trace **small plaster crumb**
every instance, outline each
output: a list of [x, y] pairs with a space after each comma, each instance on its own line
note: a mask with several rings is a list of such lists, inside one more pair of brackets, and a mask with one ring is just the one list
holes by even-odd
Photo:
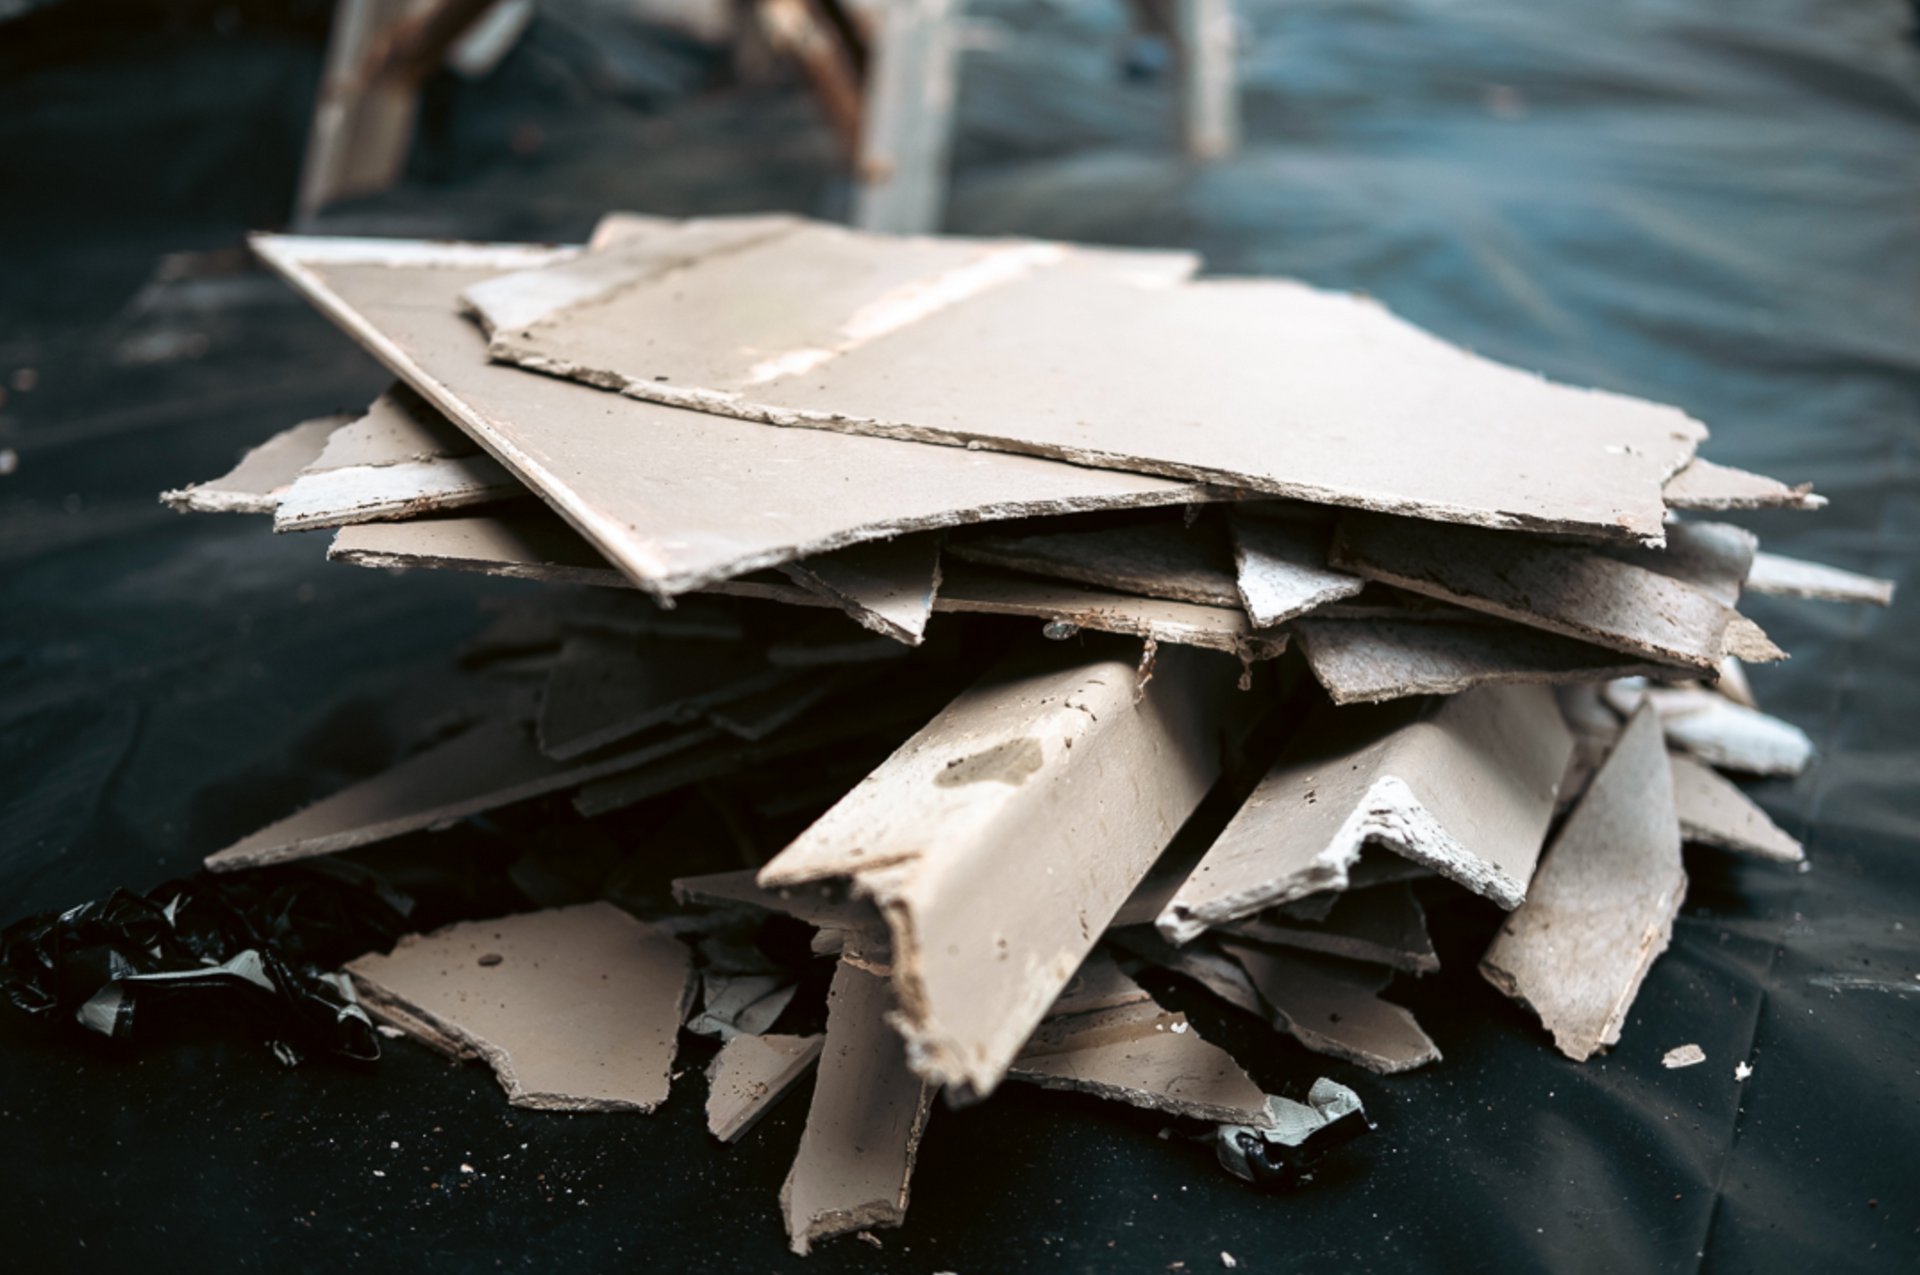
[[1668, 1051], [1662, 1058], [1663, 1065], [1670, 1070], [1692, 1066], [1706, 1061], [1706, 1053], [1696, 1044], [1686, 1044]]
[[1734, 1075], [1736, 1082], [1742, 1082], [1748, 1079], [1752, 1075], [1753, 1069], [1750, 1065], [1743, 1062], [1736, 1064]]
[[1236, 1268], [1238, 1264], [1235, 1258], [1228, 1252], [1222, 1251], [1220, 1255], [1222, 1266], [1228, 1269]]
[[1172, 1025], [1171, 1030], [1177, 1034], [1184, 1034], [1188, 1029], [1188, 1024], [1185, 1022], [1177, 1022]]
[[870, 1231], [862, 1231], [856, 1233], [855, 1238], [878, 1249], [884, 1249], [882, 1241]]
[[467, 1174], [472, 1174], [477, 1171], [469, 1164], [463, 1162], [460, 1166], [460, 1172]]

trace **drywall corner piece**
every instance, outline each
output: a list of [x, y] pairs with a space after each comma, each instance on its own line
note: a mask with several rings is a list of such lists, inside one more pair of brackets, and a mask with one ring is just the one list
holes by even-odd
[[1510, 909], [1523, 901], [1573, 742], [1549, 689], [1535, 686], [1493, 686], [1442, 699], [1334, 710], [1266, 775], [1155, 923], [1169, 941], [1183, 944], [1207, 929], [1319, 891], [1346, 888], [1348, 870], [1367, 842], [1377, 842]]
[[248, 450], [232, 470], [217, 479], [161, 493], [159, 501], [178, 512], [273, 514], [282, 496], [304, 469], [320, 455], [330, 435], [355, 418], [344, 413], [312, 419], [276, 434], [261, 445]]
[[746, 1134], [816, 1064], [825, 1041], [825, 1036], [755, 1035], [740, 1033], [726, 1042], [708, 1069], [710, 1087], [706, 1110], [709, 1132], [723, 1142], [735, 1142]]
[[677, 940], [606, 902], [462, 923], [425, 935], [406, 936], [389, 955], [368, 954], [345, 967], [370, 1005], [422, 1024], [432, 1032], [488, 1061], [513, 1106], [558, 1111], [653, 1111], [667, 1098], [678, 1033], [692, 990], [690, 952]]
[[781, 1189], [780, 1200], [792, 1251], [805, 1256], [817, 1240], [865, 1229], [901, 1225], [908, 1204], [910, 1181], [935, 1089], [908, 1069], [902, 1043], [885, 1021], [893, 1002], [888, 979], [843, 958], [837, 969], [829, 995], [827, 1027], [812, 1104], [794, 1163]]
[[864, 628], [914, 647], [922, 643], [941, 580], [939, 533], [925, 533], [883, 541], [875, 541], [782, 565], [780, 570], [796, 583], [811, 590], [846, 613]]
[[898, 1028], [907, 1041], [912, 1068], [962, 1102], [989, 1094], [1122, 904], [1221, 772], [1220, 742], [1254, 709], [1236, 689], [1238, 664], [1215, 653], [1163, 647], [1155, 676], [1137, 702], [1132, 652], [1101, 658], [1092, 651], [1042, 644], [997, 665], [762, 870], [758, 882], [769, 889], [846, 877], [855, 895], [874, 899], [893, 934]]
[[1740, 789], [1706, 765], [1682, 753], [1669, 752], [1675, 803], [1684, 839], [1733, 850], [1777, 862], [1792, 863], [1805, 859], [1803, 845], [1783, 831]]
[[1642, 704], [1542, 861], [1524, 905], [1508, 917], [1481, 961], [1480, 970], [1489, 982], [1536, 1013], [1565, 1055], [1579, 1062], [1617, 1042], [1635, 996], [1655, 959], [1666, 947], [1688, 883], [1681, 861], [1681, 833], [1669, 763], [1654, 707]]

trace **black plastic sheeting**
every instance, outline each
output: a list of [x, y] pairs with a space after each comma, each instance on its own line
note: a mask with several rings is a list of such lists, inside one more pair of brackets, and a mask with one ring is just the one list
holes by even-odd
[[112, 1040], [133, 1044], [230, 1014], [244, 1014], [281, 1062], [293, 1067], [315, 1054], [358, 1063], [380, 1058], [380, 1036], [338, 966], [373, 949], [386, 950], [404, 932], [411, 899], [306, 872], [268, 872], [223, 879], [206, 874], [164, 882], [141, 897], [123, 889], [64, 911], [35, 914], [0, 930], [0, 993], [22, 1012], [51, 1020], [68, 1017]]
[[[1378, 1126], [1292, 1193], [1253, 1193], [1152, 1115], [1010, 1086], [981, 1107], [934, 1117], [903, 1229], [790, 1256], [775, 1204], [806, 1110], [802, 1090], [732, 1149], [706, 1139], [695, 1074], [656, 1117], [552, 1116], [507, 1109], [490, 1077], [399, 1044], [374, 1067], [280, 1067], [245, 1022], [137, 1052], [0, 1013], [0, 1234], [9, 1257], [45, 1269], [545, 1269], [1085, 1271], [1246, 1270], [1883, 1271], [1920, 1260], [1914, 1147], [1920, 1144], [1920, 606], [1913, 567], [1920, 549], [1920, 77], [1904, 4], [1798, 0], [1594, 5], [1418, 0], [1244, 2], [1247, 149], [1204, 169], [1172, 154], [1167, 85], [1123, 78], [1124, 10], [1106, 0], [978, 0], [964, 77], [951, 229], [1197, 247], [1215, 271], [1277, 273], [1370, 293], [1449, 338], [1549, 375], [1676, 402], [1713, 427], [1705, 456], [1816, 486], [1834, 501], [1822, 514], [1741, 515], [1770, 548], [1900, 580], [1891, 611], [1753, 598], [1752, 614], [1795, 658], [1752, 675], [1763, 705], [1808, 730], [1821, 754], [1808, 774], [1753, 791], [1810, 849], [1806, 874], [1690, 848], [1688, 904], [1612, 1055], [1573, 1065], [1472, 968], [1498, 915], [1469, 900], [1441, 919], [1443, 972], [1394, 987], [1445, 1051], [1443, 1064], [1386, 1081], [1280, 1042], [1244, 1059], [1270, 1091], [1298, 1098], [1319, 1074], [1355, 1088]], [[270, 537], [255, 519], [177, 519], [151, 493], [223, 471], [239, 448], [308, 415], [365, 402], [384, 380], [369, 360], [257, 272], [153, 274], [160, 251], [223, 248], [285, 213], [320, 46], [248, 4], [141, 23], [87, 0], [32, 13], [44, 59], [11, 60], [1, 81], [0, 448], [13, 454], [0, 493], [0, 922], [158, 883], [301, 802], [382, 767], [434, 730], [425, 695], [499, 583], [328, 568], [318, 537]], [[681, 213], [775, 206], [828, 215], [845, 205], [828, 138], [803, 95], [730, 92], [642, 104], [554, 71], [564, 39], [518, 49], [489, 82], [436, 87], [431, 180], [335, 211], [342, 232], [578, 238], [608, 206]], [[474, 864], [467, 914], [483, 914], [512, 838], [469, 829], [410, 838], [401, 853]], [[1203, 1032], [1240, 1050], [1260, 1036], [1230, 1013], [1186, 1005]], [[1695, 1042], [1708, 1063], [1668, 1072], [1660, 1055]]]

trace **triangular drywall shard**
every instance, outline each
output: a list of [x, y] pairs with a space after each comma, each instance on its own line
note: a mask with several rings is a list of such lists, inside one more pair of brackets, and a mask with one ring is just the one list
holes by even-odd
[[524, 486], [437, 411], [402, 384], [377, 397], [366, 414], [339, 427], [283, 494], [274, 511], [276, 532], [300, 531], [416, 516], [422, 513], [492, 502], [525, 494]]
[[1511, 528], [1573, 532], [1622, 541], [1658, 541], [1665, 508], [1660, 487], [1690, 459], [1705, 429], [1675, 408], [1562, 385], [1476, 357], [1396, 318], [1374, 301], [1272, 279], [1180, 283], [1165, 269], [1148, 278], [1121, 257], [1052, 244], [893, 239], [811, 224], [660, 274], [641, 248], [631, 268], [604, 252], [609, 287], [591, 299], [493, 334], [492, 354], [648, 399], [783, 424], [970, 445], [1213, 482], [1321, 502]]
[[1400, 588], [1651, 660], [1711, 674], [1723, 655], [1723, 636], [1733, 612], [1730, 605], [1689, 583], [1601, 552], [1474, 528], [1434, 526], [1409, 519], [1351, 515], [1341, 519], [1330, 558], [1336, 566]]
[[693, 747], [718, 736], [711, 727], [698, 726], [665, 732], [609, 757], [591, 762], [561, 763], [541, 754], [527, 725], [515, 720], [479, 725], [452, 740], [421, 753], [380, 774], [345, 788], [251, 835], [206, 859], [206, 868], [217, 873], [341, 851], [427, 828], [449, 825], [462, 818], [632, 768], [648, 760]]
[[1819, 509], [1827, 504], [1826, 498], [1811, 493], [1811, 483], [1791, 487], [1773, 479], [1720, 465], [1696, 457], [1669, 479], [1662, 490], [1666, 504], [1673, 509], [1707, 511], [1762, 508]]
[[1742, 852], [1778, 862], [1798, 862], [1804, 859], [1803, 845], [1783, 831], [1735, 785], [1694, 758], [1675, 752], [1669, 754], [1676, 807], [1684, 839]]
[[1593, 682], [1666, 672], [1665, 666], [1545, 630], [1475, 616], [1476, 623], [1447, 620], [1325, 619], [1310, 615], [1294, 620], [1290, 626], [1314, 675], [1336, 704], [1368, 703], [1424, 694], [1455, 694], [1477, 686]]
[[691, 991], [691, 955], [680, 942], [603, 901], [585, 905], [462, 923], [427, 935], [405, 936], [390, 955], [366, 955], [346, 965], [363, 1000], [377, 1013], [395, 1010], [391, 1017], [405, 1029], [417, 1023], [489, 1062], [514, 1106], [563, 1111], [652, 1111], [666, 1100], [680, 1026]]
[[1618, 1041], [1630, 1007], [1654, 959], [1665, 949], [1687, 886], [1670, 770], [1657, 716], [1649, 705], [1639, 709], [1541, 863], [1524, 905], [1509, 916], [1482, 960], [1481, 972], [1497, 988], [1535, 1011], [1563, 1054], [1579, 1062]]
[[956, 537], [949, 545], [951, 556], [992, 567], [1067, 580], [1127, 594], [1219, 607], [1238, 607], [1240, 602], [1228, 549], [1216, 525], [1205, 523], [1189, 527], [1175, 521], [1158, 520], [1137, 525], [1089, 530], [1038, 531], [1031, 534]]
[[1370, 841], [1430, 867], [1508, 909], [1521, 903], [1551, 817], [1555, 792], [1573, 744], [1550, 691], [1540, 687], [1487, 687], [1439, 700], [1333, 710], [1305, 728], [1298, 742], [1262, 780], [1155, 922], [1163, 935], [1177, 944], [1189, 941], [1208, 928], [1253, 915], [1265, 908], [1327, 889], [1345, 888], [1347, 871]]
[[257, 447], [249, 449], [234, 468], [220, 478], [161, 493], [160, 501], [179, 512], [207, 512], [273, 514], [282, 496], [306, 466], [318, 457], [335, 430], [354, 419], [350, 414], [336, 414], [310, 420], [276, 434]]
[[1143, 994], [1129, 1003], [1049, 1016], [1034, 1033], [1008, 1070], [1008, 1077], [1047, 1088], [1074, 1091], [1155, 1111], [1212, 1122], [1268, 1127], [1272, 1121], [1264, 1093], [1227, 1052], [1203, 1040], [1184, 1015], [1164, 1009]]
[[735, 1142], [746, 1134], [818, 1062], [825, 1036], [759, 1035], [740, 1033], [726, 1042], [708, 1069], [709, 1093], [706, 1110], [709, 1133], [723, 1142]]
[[863, 627], [912, 646], [921, 644], [941, 580], [939, 537], [932, 532], [885, 541], [876, 541], [784, 564], [781, 569], [789, 578], [842, 609]]
[[1238, 736], [1252, 699], [1235, 690], [1240, 666], [1220, 655], [1183, 648], [1162, 649], [1153, 680], [1137, 689], [1134, 650], [1103, 658], [1090, 649], [1051, 647], [1025, 651], [991, 670], [763, 869], [758, 881], [770, 889], [842, 877], [878, 905], [891, 930], [900, 1010], [894, 1021], [908, 1041], [913, 1069], [963, 1099], [989, 1094], [1116, 912], [1220, 774], [1222, 739]]
[[910, 1180], [935, 1089], [908, 1069], [902, 1042], [885, 1020], [895, 1007], [887, 978], [844, 959], [838, 965], [829, 996], [826, 1036], [810, 1111], [795, 1160], [780, 1195], [792, 1251], [805, 1256], [815, 1241], [872, 1227], [901, 1225], [908, 1203]]
[[1884, 607], [1891, 604], [1895, 589], [1894, 582], [1788, 557], [1761, 552], [1754, 555], [1745, 583], [1747, 591], [1763, 594], [1804, 597], [1837, 602], [1855, 602]]
[[1221, 948], [1244, 967], [1271, 1012], [1272, 1024], [1315, 1052], [1339, 1057], [1380, 1074], [1395, 1074], [1441, 1060], [1441, 1052], [1406, 1008], [1381, 999], [1377, 994], [1392, 979], [1391, 969], [1328, 957], [1277, 950], [1235, 940], [1221, 940]]
[[1323, 920], [1310, 923], [1292, 919], [1273, 911], [1222, 926], [1222, 931], [1269, 945], [1288, 947], [1383, 965], [1421, 975], [1439, 970], [1439, 960], [1427, 931], [1424, 909], [1406, 881], [1341, 893]]
[[1236, 509], [1228, 514], [1233, 534], [1237, 592], [1250, 619], [1256, 626], [1268, 627], [1361, 592], [1367, 583], [1358, 577], [1326, 567], [1328, 527], [1252, 516]]

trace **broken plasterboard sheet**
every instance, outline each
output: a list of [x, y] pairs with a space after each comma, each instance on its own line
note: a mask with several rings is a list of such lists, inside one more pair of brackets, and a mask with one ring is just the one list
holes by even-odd
[[709, 1133], [723, 1142], [735, 1142], [746, 1134], [818, 1061], [826, 1036], [754, 1035], [742, 1033], [727, 1041], [708, 1069], [709, 1093], [706, 1110]]
[[1440, 963], [1427, 930], [1424, 910], [1407, 882], [1400, 883], [1344, 892], [1320, 923], [1303, 923], [1269, 912], [1220, 927], [1225, 932], [1264, 944], [1288, 947], [1384, 965], [1417, 975], [1438, 971]]
[[573, 803], [579, 814], [593, 817], [697, 783], [737, 773], [785, 758], [810, 754], [833, 745], [890, 730], [897, 734], [907, 726], [925, 721], [939, 711], [944, 694], [937, 684], [919, 691], [894, 691], [845, 705], [842, 711], [825, 713], [802, 728], [778, 732], [760, 741], [744, 741], [717, 734], [698, 747], [583, 784]]
[[[445, 568], [559, 583], [619, 586], [632, 584], [558, 518], [543, 510], [523, 509], [504, 517], [445, 517], [347, 527], [338, 532], [328, 559], [377, 568]], [[1287, 648], [1287, 632], [1255, 630], [1241, 610], [1127, 596], [971, 568], [945, 569], [933, 611], [1017, 615], [1087, 629], [1151, 638], [1165, 644], [1201, 646], [1256, 660], [1274, 658]], [[835, 606], [818, 594], [775, 577], [754, 576], [714, 582], [699, 591], [719, 596], [743, 596], [820, 609]], [[871, 651], [896, 654], [883, 645], [871, 645]]]
[[337, 533], [328, 552], [328, 560], [381, 569], [452, 569], [541, 582], [627, 588], [632, 583], [565, 523], [544, 508], [529, 507], [507, 514], [419, 519], [393, 523], [370, 523], [344, 527]]
[[[570, 259], [472, 285], [460, 300], [489, 331], [492, 357], [602, 384], [619, 373], [594, 367], [626, 321], [629, 294], [640, 293], [654, 306], [676, 300], [655, 287], [668, 280], [688, 280], [702, 295], [650, 356], [663, 364], [647, 373], [665, 400], [707, 409], [698, 377], [662, 375], [667, 363], [696, 357], [696, 367], [727, 366], [745, 357], [753, 383], [801, 374], [901, 327], [1038, 270], [1072, 266], [1126, 278], [1140, 286], [1164, 288], [1191, 276], [1199, 262], [1190, 252], [1091, 248], [1028, 240], [867, 234], [828, 223], [775, 214], [690, 219], [624, 235]], [[603, 338], [587, 346], [585, 364], [555, 346], [553, 335], [582, 329]], [[749, 279], [758, 303], [710, 310], [705, 300]]]
[[1724, 632], [1733, 613], [1731, 607], [1686, 582], [1589, 549], [1467, 527], [1446, 527], [1400, 519], [1349, 515], [1340, 521], [1330, 558], [1335, 566], [1407, 590], [1662, 663], [1679, 665], [1710, 675], [1722, 657]]
[[1773, 479], [1709, 462], [1697, 456], [1667, 481], [1663, 490], [1665, 503], [1672, 509], [1703, 511], [1768, 508], [1815, 510], [1827, 505], [1826, 498], [1812, 493], [1810, 483], [1791, 487]]
[[982, 520], [1219, 499], [1202, 485], [1014, 456], [807, 430], [774, 430], [752, 422], [649, 404], [488, 361], [485, 338], [457, 309], [460, 291], [506, 271], [488, 263], [512, 258], [509, 250], [489, 246], [257, 236], [254, 249], [299, 291], [481, 444], [640, 587], [668, 595], [868, 540]]
[[1066, 530], [1031, 534], [956, 537], [947, 548], [954, 557], [992, 567], [1076, 582], [1115, 592], [1223, 608], [1238, 608], [1241, 604], [1228, 549], [1218, 527], [1208, 522], [1185, 527], [1180, 521], [1155, 520], [1137, 525], [1088, 530]]
[[1632, 714], [1644, 699], [1652, 702], [1668, 742], [1716, 767], [1760, 775], [1798, 775], [1813, 757], [1813, 742], [1800, 728], [1772, 716], [1742, 706], [1713, 691], [1695, 688], [1649, 686], [1643, 679], [1629, 678], [1607, 684], [1604, 695], [1608, 703], [1621, 714]]
[[1543, 858], [1524, 905], [1508, 917], [1480, 962], [1481, 974], [1504, 993], [1534, 1011], [1565, 1055], [1580, 1062], [1618, 1041], [1630, 1007], [1652, 963], [1666, 947], [1687, 886], [1670, 769], [1656, 713], [1644, 705], [1631, 718], [1621, 738]]
[[1253, 915], [1263, 909], [1327, 889], [1342, 889], [1363, 845], [1372, 841], [1433, 869], [1510, 910], [1522, 901], [1545, 835], [1573, 741], [1550, 692], [1542, 687], [1483, 687], [1450, 697], [1332, 710], [1306, 731], [1259, 784], [1155, 922], [1162, 934], [1177, 944], [1189, 941], [1207, 928]]
[[437, 1034], [460, 1042], [490, 1064], [513, 1105], [544, 1110], [651, 1112], [667, 1099], [677, 1036], [692, 987], [690, 953], [673, 938], [606, 902], [457, 924], [430, 934], [403, 937], [390, 955], [368, 954], [346, 965], [363, 1000], [378, 1013], [390, 1005], [401, 1011], [400, 1019], [426, 1022]]
[[1327, 527], [1244, 515], [1238, 509], [1230, 511], [1229, 520], [1233, 535], [1237, 591], [1248, 616], [1257, 627], [1268, 627], [1360, 593], [1367, 583], [1358, 577], [1326, 567]]
[[765, 890], [754, 881], [755, 869], [742, 870], [675, 879], [672, 883], [673, 896], [678, 903], [711, 906], [732, 906], [742, 904], [787, 915], [819, 929], [883, 931], [885, 925], [869, 900], [850, 898], [844, 886], [836, 882], [815, 883]]
[[1747, 591], [1764, 594], [1804, 597], [1837, 602], [1855, 602], [1884, 607], [1891, 605], [1895, 589], [1894, 582], [1789, 557], [1761, 552], [1755, 554], [1745, 584]]
[[1623, 722], [1607, 704], [1602, 687], [1581, 684], [1555, 688], [1555, 697], [1573, 738], [1573, 748], [1556, 799], [1556, 814], [1569, 809], [1581, 796], [1619, 737]]
[[1335, 704], [1369, 703], [1423, 694], [1454, 694], [1477, 686], [1593, 682], [1665, 672], [1664, 666], [1559, 634], [1515, 624], [1436, 621], [1327, 619], [1305, 615], [1289, 625], [1313, 673]]
[[755, 647], [741, 645], [662, 639], [639, 641], [597, 634], [580, 634], [568, 639], [549, 676], [538, 721], [538, 736], [542, 750], [550, 757], [565, 760], [583, 756], [657, 726], [694, 720], [716, 705], [772, 687], [791, 678], [791, 672], [770, 666]]
[[1139, 636], [1164, 644], [1207, 647], [1253, 661], [1275, 658], [1285, 650], [1289, 635], [1283, 630], [1256, 630], [1239, 606], [1228, 608], [1095, 591], [1073, 585], [953, 566], [946, 570], [935, 610], [1033, 616], [1054, 625]]
[[1730, 658], [1747, 663], [1776, 663], [1789, 658], [1788, 653], [1774, 643], [1756, 623], [1737, 611], [1730, 615], [1723, 639], [1722, 655], [1715, 672]]
[[907, 1067], [904, 1044], [886, 1020], [896, 1010], [888, 979], [843, 959], [837, 967], [829, 995], [826, 1032], [813, 1099], [794, 1163], [780, 1193], [791, 1248], [804, 1256], [818, 1240], [873, 1227], [901, 1225], [908, 1203], [910, 1180], [935, 1089]]
[[1704, 764], [1682, 753], [1669, 753], [1676, 808], [1683, 837], [1689, 841], [1726, 848], [1778, 862], [1799, 862], [1805, 858], [1802, 844], [1784, 832], [1736, 786]]
[[1169, 1012], [1147, 997], [1128, 1004], [1049, 1018], [1038, 1027], [1007, 1072], [1009, 1078], [1051, 1089], [1075, 1091], [1137, 1107], [1205, 1121], [1269, 1127], [1272, 1120], [1265, 1094], [1227, 1052], [1201, 1038], [1184, 1014]]
[[792, 1000], [799, 985], [783, 975], [759, 974], [727, 974], [710, 968], [702, 972], [702, 1010], [687, 1020], [686, 1030], [726, 1042], [740, 1034], [759, 1035], [771, 1027]]
[[1758, 544], [1758, 538], [1750, 531], [1722, 522], [1668, 522], [1666, 546], [1656, 549], [1609, 545], [1603, 552], [1619, 561], [1628, 562], [1689, 584], [1729, 608], [1737, 605], [1743, 583], [1747, 579]]
[[1127, 975], [1106, 949], [1095, 947], [1049, 1009], [1046, 1020], [1107, 1010], [1151, 1000], [1150, 995]]
[[1382, 886], [1431, 878], [1437, 875], [1431, 868], [1407, 859], [1380, 845], [1364, 846], [1358, 860], [1348, 868], [1346, 887], [1342, 890], [1325, 890], [1277, 905], [1261, 915], [1276, 915], [1287, 921], [1315, 923], [1324, 921], [1345, 894]]
[[879, 907], [893, 936], [899, 1027], [915, 1070], [961, 1101], [988, 1095], [1116, 913], [1220, 774], [1222, 738], [1238, 737], [1254, 707], [1235, 688], [1240, 668], [1218, 654], [1184, 648], [1161, 649], [1153, 680], [1136, 690], [1135, 652], [1113, 648], [1063, 649], [1042, 644], [997, 665], [760, 871], [759, 882], [771, 888], [842, 877]]
[[1107, 939], [1122, 949], [1161, 968], [1195, 982], [1222, 1000], [1259, 1018], [1267, 1018], [1268, 1010], [1244, 968], [1231, 958], [1216, 951], [1204, 940], [1179, 947], [1169, 944], [1151, 925], [1135, 924], [1109, 929]]
[[284, 492], [275, 510], [275, 532], [301, 531], [417, 516], [423, 513], [492, 502], [527, 494], [524, 486], [435, 409], [404, 385], [397, 385], [376, 399], [365, 415], [338, 428], [323, 449]]
[[903, 658], [909, 653], [904, 645], [888, 636], [851, 624], [839, 615], [824, 616], [769, 644], [765, 652], [768, 662], [785, 669], [815, 669], [828, 666], [857, 665]]
[[1270, 1009], [1270, 1021], [1312, 1051], [1341, 1058], [1380, 1074], [1396, 1074], [1441, 1060], [1441, 1052], [1406, 1008], [1380, 998], [1378, 993], [1392, 979], [1391, 969], [1323, 956], [1278, 950], [1224, 938], [1220, 948], [1243, 966]]
[[[1678, 409], [1559, 384], [1473, 356], [1397, 318], [1376, 302], [1275, 279], [1180, 282], [1132, 279], [1097, 255], [1048, 244], [920, 244], [814, 226], [697, 262], [661, 280], [636, 267], [629, 284], [521, 329], [495, 331], [491, 353], [539, 370], [575, 375], [635, 397], [772, 422], [1029, 453], [1098, 466], [1178, 476], [1314, 501], [1495, 526], [1658, 543], [1665, 510], [1661, 486], [1690, 459], [1706, 430]], [[755, 321], [743, 331], [737, 319], [750, 296]]]
[[913, 646], [921, 644], [940, 584], [940, 539], [936, 532], [888, 540], [874, 541], [782, 565], [781, 572], [843, 610], [864, 628]]
[[689, 727], [642, 742], [616, 756], [586, 763], [559, 763], [541, 754], [527, 725], [515, 720], [480, 725], [366, 780], [334, 793], [206, 858], [207, 869], [217, 872], [260, 866], [363, 846], [417, 830], [448, 826], [462, 818], [615, 773], [718, 737], [712, 727]]
[[785, 682], [766, 690], [735, 699], [710, 709], [706, 715], [709, 722], [739, 738], [752, 742], [761, 740], [802, 717], [813, 708], [870, 679], [872, 675], [871, 667], [854, 665]]
[[350, 414], [335, 414], [304, 422], [279, 433], [244, 454], [235, 468], [220, 478], [161, 493], [160, 501], [179, 512], [273, 514], [281, 497], [307, 465], [317, 458], [334, 431], [354, 419]]

